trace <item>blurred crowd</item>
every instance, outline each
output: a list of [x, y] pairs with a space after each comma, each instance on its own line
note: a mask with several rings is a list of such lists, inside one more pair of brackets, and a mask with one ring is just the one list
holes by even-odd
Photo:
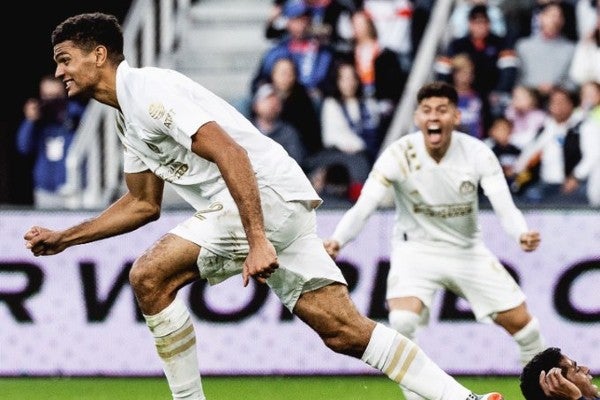
[[[516, 201], [536, 205], [600, 205], [600, 7], [595, 0], [528, 0], [458, 0], [452, 10], [446, 33], [432, 68], [432, 79], [451, 82], [458, 91], [462, 122], [458, 129], [485, 141], [498, 157]], [[434, 5], [436, 0], [272, 0], [270, 15], [265, 15], [264, 36], [270, 44], [257, 66], [243, 100], [236, 105], [262, 132], [281, 144], [302, 167], [325, 202], [324, 207], [348, 207], [356, 200], [389, 129]], [[47, 130], [26, 142], [19, 138], [18, 150], [36, 153], [41, 160], [35, 175], [48, 175], [48, 164], [59, 154], [57, 142]], [[50, 186], [36, 186], [36, 199], [48, 199], [48, 188], [60, 191], [59, 181]], [[72, 138], [66, 136], [60, 147], [65, 152]], [[24, 112], [31, 126], [33, 120], [26, 104]], [[65, 117], [71, 129], [76, 119]]]

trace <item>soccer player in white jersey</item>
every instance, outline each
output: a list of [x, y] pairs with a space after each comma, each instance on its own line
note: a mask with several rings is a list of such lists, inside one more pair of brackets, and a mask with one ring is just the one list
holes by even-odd
[[[540, 237], [538, 232], [529, 230], [522, 214], [514, 204], [499, 162], [490, 149], [480, 140], [454, 130], [460, 121], [456, 89], [439, 81], [422, 86], [417, 95], [418, 105], [414, 115], [415, 124], [421, 130], [402, 137], [388, 146], [376, 161], [356, 203], [340, 220], [331, 238], [323, 241], [328, 253], [335, 259], [344, 245], [355, 238], [391, 186], [394, 194], [396, 210], [386, 296], [390, 325], [405, 336], [414, 340], [417, 327], [425, 325], [436, 291], [445, 288], [468, 300], [477, 320], [491, 319], [506, 330], [518, 344], [521, 362], [525, 364], [544, 347], [538, 321], [528, 312], [524, 294], [515, 281], [482, 241], [477, 223], [478, 205], [478, 188], [480, 184], [500, 219], [503, 227], [525, 251], [533, 251], [538, 247]], [[405, 392], [407, 397], [416, 397], [409, 392]]]
[[343, 277], [316, 234], [315, 209], [321, 201], [300, 168], [280, 145], [263, 135], [230, 105], [198, 84], [175, 71], [150, 67], [133, 69], [124, 59], [122, 29], [114, 16], [100, 13], [89, 13], [67, 18], [51, 33], [57, 75], [65, 84], [69, 96], [92, 98], [116, 109], [119, 137], [124, 147], [124, 169], [127, 192], [99, 215], [65, 230], [55, 230], [34, 226], [24, 234], [26, 245], [35, 256], [54, 255], [69, 247], [129, 232], [159, 217], [164, 180], [172, 183], [181, 196], [196, 209], [196, 213], [168, 232], [135, 261], [128, 277], [151, 333], [174, 399], [205, 399], [196, 352], [194, 327], [188, 309], [177, 296], [178, 289], [198, 279], [216, 284], [233, 275], [242, 273], [244, 287], [252, 279], [269, 286], [287, 308], [314, 330], [332, 351], [359, 358], [398, 383], [432, 400], [502, 400], [501, 394], [475, 395], [443, 371], [425, 355], [418, 346], [397, 332], [360, 314], [351, 300]]

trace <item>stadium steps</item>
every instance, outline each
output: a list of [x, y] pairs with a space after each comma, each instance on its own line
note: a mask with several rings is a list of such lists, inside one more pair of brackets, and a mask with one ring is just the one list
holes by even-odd
[[251, 78], [259, 64], [261, 56], [271, 43], [264, 38], [264, 27], [272, 2], [271, 0], [202, 0], [195, 3], [189, 12], [186, 31], [175, 57], [175, 68], [227, 100], [234, 103], [246, 96], [249, 91]]

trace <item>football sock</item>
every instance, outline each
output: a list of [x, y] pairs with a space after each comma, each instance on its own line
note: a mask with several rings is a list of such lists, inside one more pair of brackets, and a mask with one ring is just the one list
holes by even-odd
[[378, 323], [373, 332], [369, 343], [361, 359], [368, 364], [381, 371], [404, 388], [430, 400], [465, 400], [471, 395], [470, 391], [441, 369], [412, 341], [390, 328]]
[[147, 324], [153, 335], [158, 354], [162, 361], [163, 369], [174, 399], [179, 400], [183, 399], [190, 400], [204, 400], [205, 396], [202, 387], [196, 351], [196, 341], [194, 329], [189, 312], [183, 302], [176, 298], [170, 305], [157, 314], [148, 316], [144, 315]]
[[513, 337], [519, 347], [520, 353], [520, 360], [523, 365], [527, 364], [536, 354], [544, 350], [545, 348], [544, 340], [541, 334], [538, 320], [534, 317], [527, 325], [513, 335]]
[[415, 341], [416, 333], [418, 325], [420, 320], [420, 316], [416, 313], [411, 311], [403, 310], [392, 310], [389, 314], [389, 322], [391, 327], [403, 335], [411, 340]]
[[[416, 332], [421, 317], [416, 313], [411, 311], [398, 309], [389, 311], [389, 322], [391, 327], [395, 330], [414, 342], [417, 343], [416, 338]], [[402, 388], [403, 393], [406, 400], [421, 400], [424, 398], [406, 388]]]

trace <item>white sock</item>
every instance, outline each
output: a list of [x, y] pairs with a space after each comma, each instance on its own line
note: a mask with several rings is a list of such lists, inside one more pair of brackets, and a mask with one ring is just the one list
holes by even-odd
[[420, 315], [414, 312], [405, 310], [398, 310], [400, 309], [390, 311], [389, 316], [389, 322], [391, 327], [406, 337], [415, 342], [417, 329], [420, 321]]
[[153, 335], [157, 351], [163, 363], [163, 369], [174, 399], [199, 400], [206, 400], [202, 387], [196, 351], [196, 341], [194, 329], [189, 312], [183, 302], [176, 298], [170, 305], [157, 314], [149, 316], [144, 314], [147, 324]]
[[513, 335], [513, 338], [519, 346], [520, 354], [520, 360], [523, 365], [527, 364], [535, 355], [545, 349], [545, 343], [540, 331], [539, 322], [535, 316], [527, 325]]
[[[417, 344], [416, 335], [417, 330], [420, 320], [420, 315], [414, 312], [406, 310], [396, 309], [390, 311], [388, 317], [391, 328], [392, 328]], [[406, 400], [421, 400], [424, 398], [407, 389], [402, 387], [403, 394]]]
[[465, 400], [471, 395], [470, 391], [441, 369], [412, 341], [390, 328], [378, 323], [373, 332], [369, 343], [361, 359], [368, 364], [381, 371], [404, 388], [430, 400]]

